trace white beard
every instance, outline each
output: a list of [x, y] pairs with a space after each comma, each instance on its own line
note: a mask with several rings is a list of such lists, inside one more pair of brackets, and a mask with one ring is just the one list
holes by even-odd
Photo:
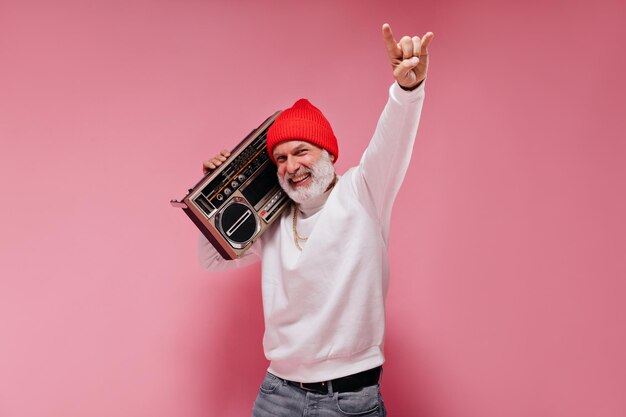
[[[323, 194], [331, 184], [335, 177], [334, 165], [330, 159], [329, 153], [325, 150], [322, 150], [322, 157], [309, 169], [300, 166], [297, 172], [290, 175], [286, 173], [283, 178], [278, 174], [279, 182], [282, 188], [293, 201], [297, 203], [301, 203], [309, 199]], [[300, 176], [305, 174], [310, 174], [311, 183], [307, 186], [294, 187], [289, 179]]]

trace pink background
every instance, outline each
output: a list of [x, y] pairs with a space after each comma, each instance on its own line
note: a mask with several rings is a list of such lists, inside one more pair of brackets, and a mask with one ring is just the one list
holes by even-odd
[[5, 1], [0, 1], [0, 117], [2, 202], [0, 210], [0, 417], [187, 417], [248, 415], [267, 364], [262, 354], [262, 317], [258, 266], [230, 273], [206, 273], [196, 261], [196, 229], [182, 212], [168, 205], [201, 177], [201, 162], [222, 147], [231, 147], [270, 113], [306, 96], [327, 114], [341, 143], [340, 172], [357, 163], [384, 104], [392, 78], [379, 30], [388, 21], [397, 35], [434, 32], [427, 98], [412, 164], [395, 207], [391, 242], [392, 278], [388, 302], [387, 357], [383, 388], [390, 416], [457, 417], [619, 417], [626, 415], [626, 235], [624, 77], [625, 6], [623, 1], [423, 1], [318, 1], [308, 6], [286, 1]]

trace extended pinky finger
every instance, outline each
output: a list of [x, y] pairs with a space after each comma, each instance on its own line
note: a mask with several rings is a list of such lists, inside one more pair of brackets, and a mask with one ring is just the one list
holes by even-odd
[[434, 35], [432, 32], [428, 32], [422, 37], [421, 44], [421, 50], [420, 55], [424, 55], [428, 53], [428, 48], [434, 37]]

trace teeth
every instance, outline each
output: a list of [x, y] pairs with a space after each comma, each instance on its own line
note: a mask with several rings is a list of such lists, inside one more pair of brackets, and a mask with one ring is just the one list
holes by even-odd
[[309, 174], [305, 174], [297, 177], [291, 178], [291, 180], [293, 183], [297, 183], [302, 181], [309, 177]]

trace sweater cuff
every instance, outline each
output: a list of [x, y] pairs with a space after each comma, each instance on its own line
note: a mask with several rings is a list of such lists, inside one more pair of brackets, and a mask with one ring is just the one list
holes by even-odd
[[423, 80], [419, 86], [415, 90], [409, 91], [402, 89], [396, 81], [391, 85], [389, 93], [391, 97], [400, 103], [405, 103], [416, 102], [423, 98], [425, 90], [425, 86], [426, 80]]

